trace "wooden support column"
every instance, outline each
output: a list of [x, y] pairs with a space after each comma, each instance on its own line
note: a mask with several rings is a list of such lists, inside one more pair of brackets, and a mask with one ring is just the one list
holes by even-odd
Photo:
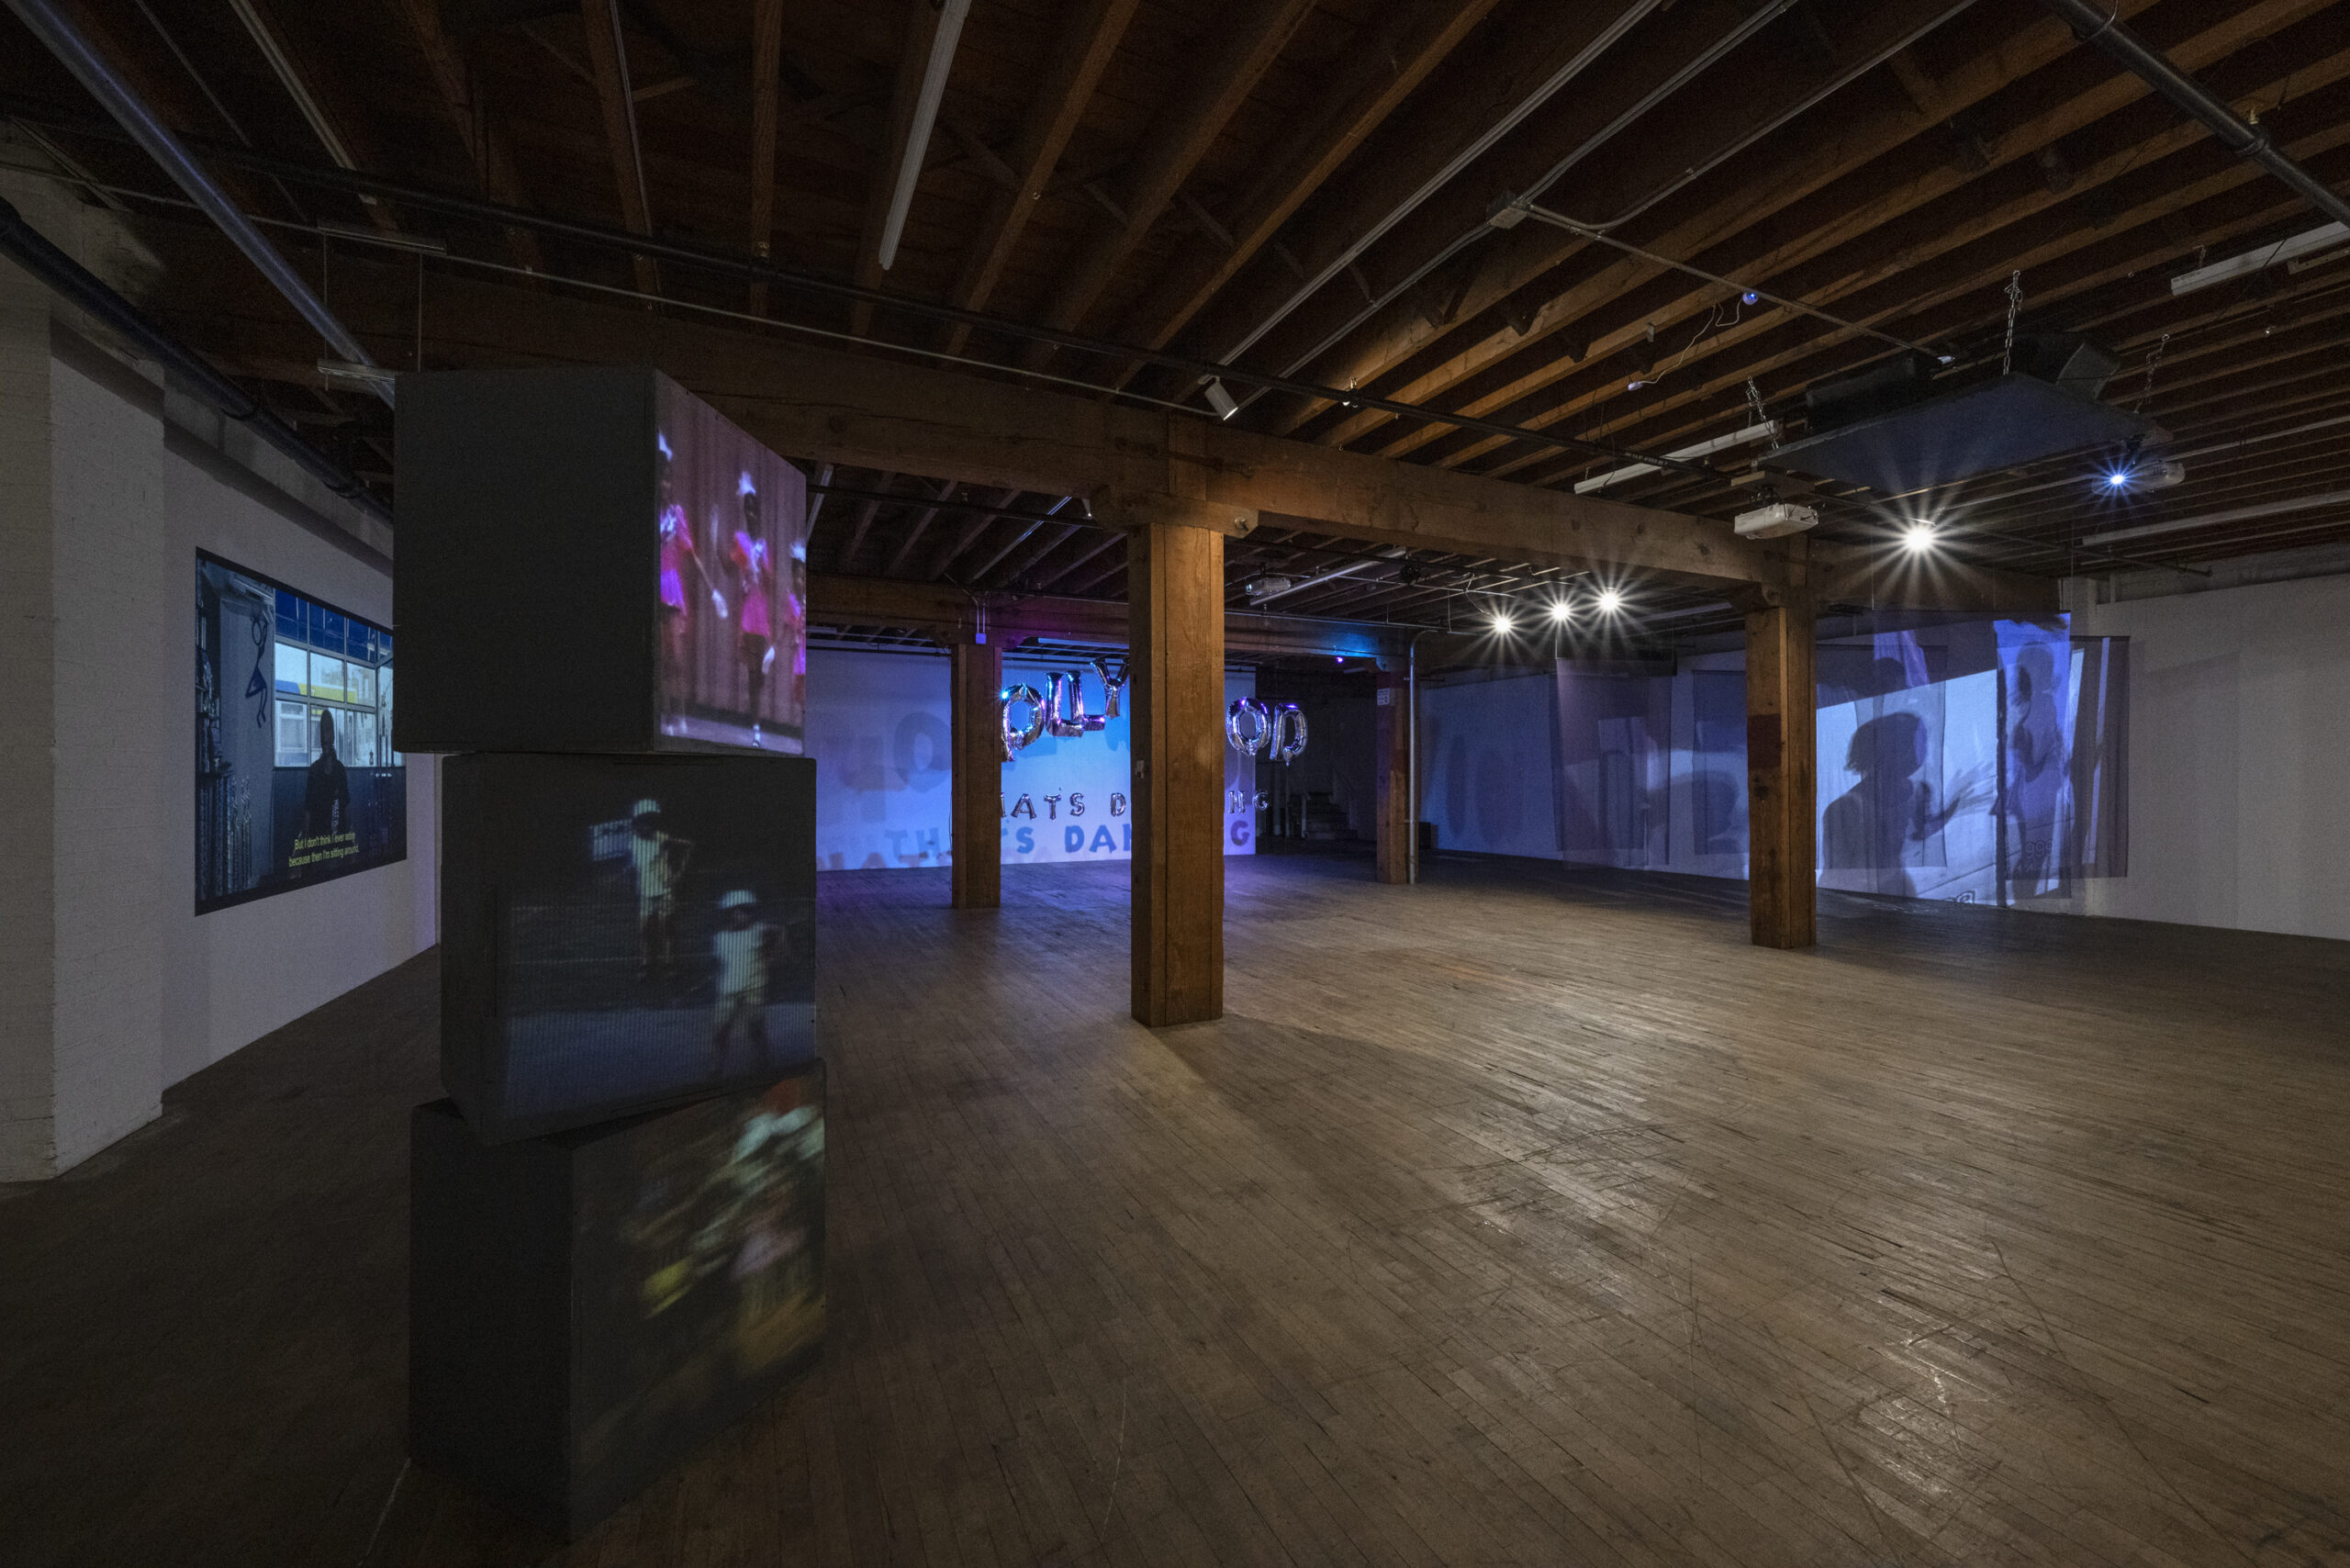
[[1382, 883], [1404, 884], [1410, 880], [1411, 835], [1413, 832], [1410, 779], [1410, 688], [1404, 673], [1382, 671], [1378, 678], [1375, 750], [1376, 785], [1376, 879]]
[[1213, 528], [1130, 515], [1129, 565], [1132, 779], [1135, 841], [1132, 863], [1132, 1016], [1153, 1027], [1215, 1019], [1223, 1013], [1224, 534]]
[[1001, 805], [1002, 751], [997, 699], [1002, 684], [1002, 647], [989, 643], [959, 640], [951, 644], [951, 903], [954, 908], [998, 908], [1001, 903]]
[[1780, 948], [1807, 947], [1816, 942], [1816, 615], [1811, 599], [1798, 592], [1770, 592], [1749, 604], [1746, 615], [1746, 657], [1751, 929], [1754, 945]]

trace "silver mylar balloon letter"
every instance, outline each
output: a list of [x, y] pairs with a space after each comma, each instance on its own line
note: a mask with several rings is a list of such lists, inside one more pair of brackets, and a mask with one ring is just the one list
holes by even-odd
[[[1273, 723], [1271, 715], [1265, 704], [1253, 698], [1239, 698], [1233, 700], [1228, 707], [1226, 731], [1230, 744], [1245, 756], [1254, 757], [1264, 749], [1272, 737]], [[1242, 724], [1244, 717], [1253, 724], [1253, 733], [1244, 737]]]
[[1105, 692], [1105, 703], [1102, 717], [1105, 721], [1121, 717], [1121, 693], [1128, 683], [1131, 666], [1130, 660], [1121, 660], [1113, 675], [1107, 656], [1096, 656], [1091, 663], [1102, 680]]
[[1080, 676], [1056, 671], [1048, 674], [1046, 710], [1046, 730], [1058, 738], [1080, 737], [1087, 730]]
[[[1034, 687], [1022, 684], [1004, 688], [999, 694], [999, 731], [1003, 745], [1003, 759], [1010, 762], [1017, 750], [1026, 747], [1045, 734], [1046, 711], [1043, 699]], [[1024, 703], [1031, 708], [1030, 718], [1024, 727], [1014, 728], [1012, 720], [1012, 708]]]
[[1297, 703], [1283, 703], [1274, 716], [1271, 727], [1271, 742], [1269, 755], [1284, 765], [1292, 762], [1306, 747], [1308, 733], [1306, 719]]

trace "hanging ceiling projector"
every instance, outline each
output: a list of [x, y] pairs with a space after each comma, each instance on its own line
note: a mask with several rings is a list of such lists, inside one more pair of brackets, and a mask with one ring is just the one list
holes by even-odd
[[1819, 518], [1817, 510], [1809, 506], [1785, 501], [1779, 501], [1738, 514], [1733, 519], [1735, 532], [1740, 537], [1759, 539], [1777, 538], [1807, 531], [1817, 525]]
[[2074, 452], [2154, 442], [2162, 432], [2150, 420], [2097, 399], [2120, 361], [2110, 352], [2075, 333], [2034, 333], [2016, 339], [2011, 371], [1963, 382], [1932, 379], [1933, 359], [1909, 352], [1852, 376], [1817, 385], [1805, 393], [1809, 429], [1803, 438], [1780, 446], [1764, 459], [1768, 465], [1866, 487], [1886, 495], [1908, 494]]

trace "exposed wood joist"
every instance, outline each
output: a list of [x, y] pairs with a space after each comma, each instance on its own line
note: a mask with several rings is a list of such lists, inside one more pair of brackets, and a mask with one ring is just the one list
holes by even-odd
[[[1169, 496], [1189, 504], [1315, 521], [1322, 531], [1377, 543], [1479, 554], [1537, 564], [1718, 585], [1783, 582], [1790, 567], [1787, 545], [1742, 541], [1717, 521], [1321, 447], [1182, 415], [1154, 412], [783, 341], [773, 336], [581, 302], [554, 294], [452, 277], [435, 287], [436, 353], [457, 364], [636, 364], [661, 367], [776, 450], [797, 458], [1052, 495]], [[355, 265], [342, 294], [355, 330], [402, 335], [407, 307], [397, 272]], [[242, 353], [295, 352], [300, 330], [256, 311], [233, 323], [226, 314], [186, 324], [203, 346]], [[1953, 584], [1950, 609], [1985, 600], [1980, 584]], [[1998, 602], [2014, 604], [2047, 584], [2003, 585]]]
[[[487, 106], [474, 73], [443, 26], [439, 0], [399, 0], [401, 12], [422, 55], [440, 106], [463, 143], [478, 188], [492, 201], [518, 208], [530, 205], [515, 162], [512, 143], [502, 120]], [[526, 229], [508, 228], [508, 246], [517, 263], [530, 271], [544, 270], [545, 262], [536, 236]]]
[[[779, 110], [784, 0], [755, 0], [753, 28], [752, 112], [749, 236], [754, 254], [765, 261], [772, 255], [777, 146]], [[748, 286], [748, 310], [755, 316], [767, 312], [767, 286], [757, 280]]]
[[[1069, 9], [1059, 28], [1050, 62], [1021, 121], [1009, 162], [1014, 183], [992, 195], [950, 296], [955, 304], [974, 311], [985, 308], [1036, 205], [1041, 202], [1061, 156], [1137, 6], [1138, 0], [1069, 0]], [[946, 353], [961, 353], [970, 330], [957, 323], [947, 331]]]
[[[579, 12], [624, 225], [632, 232], [650, 237], [654, 229], [618, 0], [579, 0]], [[632, 258], [637, 286], [645, 294], [660, 293], [658, 264], [649, 255]]]
[[[2026, 177], [2006, 200], [1982, 200], [1975, 193], [2003, 191], [1996, 173], [1975, 174], [1946, 165], [1909, 174], [1874, 199], [1852, 206], [1832, 222], [1805, 226], [1796, 237], [1767, 252], [1734, 263], [1733, 276], [1850, 314], [1841, 302], [1873, 285], [1892, 304], [1863, 319], [1917, 334], [1919, 329], [1896, 318], [1925, 263], [2006, 230], [2019, 220], [2065, 203], [2067, 195]], [[1540, 308], [1524, 335], [1490, 336], [1416, 377], [1404, 391], [1415, 400], [1445, 400], [1446, 392], [1523, 353], [1532, 343], [1619, 300], [1643, 298], [1633, 291], [1667, 274], [1667, 269], [1626, 256]], [[1686, 333], [1688, 320], [1732, 299], [1735, 290], [1692, 284], [1671, 301], [1645, 300], [1646, 308], [1584, 332], [1582, 362], [1561, 356], [1458, 404], [1461, 411], [1489, 417], [1628, 347], [1651, 324]], [[2022, 171], [2024, 155], [2148, 96], [2142, 82], [2125, 74], [2073, 97], [1998, 138], [1993, 168]], [[2207, 131], [2157, 110], [2158, 129], [2130, 138], [2091, 173], [2101, 180], [2126, 173], [2172, 151], [2209, 140]], [[1700, 358], [1776, 326], [1785, 315], [1765, 304], [1696, 346]], [[2232, 22], [2192, 39], [2188, 56], [2199, 64], [2225, 56], [2252, 34]], [[2303, 92], [2338, 77], [2350, 64], [2349, 51], [2300, 73]], [[1377, 415], [1357, 415], [1322, 434], [1339, 443], [1358, 439], [1382, 420]], [[1379, 451], [1398, 457], [1429, 444], [1420, 431], [1400, 431]], [[2275, 0], [2266, 22], [2297, 19], [2315, 7], [2311, 0]], [[1472, 442], [1440, 460], [1464, 463], [1494, 448]], [[1548, 420], [1577, 413], [1591, 398], [1543, 409]], [[1980, 202], [1976, 211], [1963, 218], [1945, 209], [1947, 200]], [[1847, 266], [1829, 272], [1837, 258], [1848, 255]], [[2084, 241], [2096, 231], [2074, 230]]]
[[[1311, 0], [1247, 0], [1237, 17], [1218, 15], [1203, 62], [1156, 116], [1117, 179], [1116, 203], [1124, 220], [1095, 225], [1091, 238], [1065, 269], [1040, 317], [1046, 324], [1070, 330], [1081, 324], [1115, 269], [1155, 222], [1234, 112], [1278, 55], [1311, 7]], [[1053, 351], [1037, 344], [1023, 355], [1030, 364], [1043, 364]]]
[[[1113, 646], [1125, 644], [1130, 613], [1124, 601], [1047, 595], [989, 595], [979, 599], [949, 585], [817, 574], [809, 578], [811, 623], [844, 627], [881, 624], [922, 631], [941, 642], [961, 641], [984, 630], [994, 644], [1009, 650], [1032, 638]], [[1226, 645], [1230, 651], [1269, 656], [1309, 655], [1377, 658], [1393, 657], [1408, 633], [1373, 624], [1311, 620], [1227, 610], [1225, 619]]]
[[[362, 118], [341, 102], [341, 95], [326, 81], [316, 62], [302, 60], [268, 0], [229, 0], [229, 6], [331, 160], [341, 168], [384, 167], [380, 152], [362, 139], [367, 136]], [[386, 232], [398, 233], [401, 226], [388, 205], [372, 196], [362, 196], [363, 207], [371, 222]]]
[[1488, 14], [1496, 0], [1421, 1], [1395, 6], [1355, 47], [1319, 102], [1300, 118], [1287, 143], [1278, 149], [1213, 232], [1202, 232], [1172, 258], [1149, 293], [1130, 311], [1118, 337], [1154, 349], [1163, 347], [1270, 241], [1273, 235]]
[[[877, 286], [883, 278], [879, 252], [900, 168], [912, 136], [921, 87], [940, 16], [931, 0], [905, 0], [890, 95], [886, 150], [879, 148], [869, 171], [854, 266], [855, 281], [867, 287]], [[871, 330], [873, 307], [859, 301], [851, 307], [851, 331], [862, 337]]]

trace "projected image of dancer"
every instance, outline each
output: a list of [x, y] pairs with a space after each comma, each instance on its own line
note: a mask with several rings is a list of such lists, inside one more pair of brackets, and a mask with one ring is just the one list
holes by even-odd
[[675, 972], [676, 890], [692, 852], [692, 842], [672, 836], [662, 830], [662, 811], [657, 800], [639, 799], [632, 807], [630, 857], [638, 899], [637, 925], [640, 982], [673, 979]]
[[[706, 592], [720, 621], [729, 613], [723, 595], [710, 580], [697, 551], [689, 512], [677, 498], [673, 450], [666, 433], [656, 431], [658, 486], [657, 530], [660, 543], [658, 583], [662, 647], [660, 665], [664, 700], [674, 703], [689, 696], [692, 685], [695, 609], [700, 591]], [[696, 582], [689, 589], [688, 573]]]
[[727, 559], [733, 572], [740, 605], [738, 656], [745, 674], [748, 695], [747, 711], [754, 716], [753, 744], [764, 743], [759, 719], [764, 715], [763, 698], [774, 660], [772, 601], [775, 572], [762, 522], [760, 497], [751, 476], [744, 472], [737, 486], [742, 521], [733, 537]]
[[1842, 879], [1829, 884], [1848, 890], [1913, 897], [1918, 890], [1909, 870], [1914, 846], [1922, 846], [1964, 811], [1987, 805], [1992, 796], [1986, 779], [1972, 776], [1962, 778], [1939, 803], [1933, 788], [1916, 777], [1926, 762], [1925, 730], [1917, 713], [1898, 710], [1859, 724], [1847, 751], [1845, 769], [1859, 776], [1858, 782], [1823, 812], [1823, 862], [1827, 870], [1867, 871], [1865, 879]]
[[711, 939], [718, 967], [712, 1041], [715, 1051], [714, 1077], [724, 1077], [730, 1047], [738, 1026], [756, 1057], [764, 1059], [768, 1047], [765, 1020], [770, 967], [778, 958], [785, 939], [781, 928], [758, 920], [755, 894], [739, 889], [724, 894], [720, 902], [722, 925]]

